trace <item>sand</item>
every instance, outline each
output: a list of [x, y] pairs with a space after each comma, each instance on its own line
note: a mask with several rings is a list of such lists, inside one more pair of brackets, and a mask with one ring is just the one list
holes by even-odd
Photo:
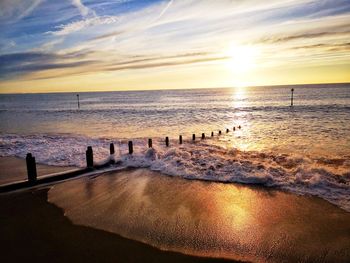
[[[100, 230], [97, 230], [87, 227], [75, 225], [67, 218], [63, 216], [63, 211], [55, 206], [46, 202], [47, 194], [47, 190], [27, 192], [12, 194], [0, 195], [0, 230], [1, 262], [208, 262], [214, 260], [203, 258], [193, 257], [171, 252], [162, 251], [142, 243], [124, 238], [117, 235]], [[217, 259], [213, 262], [223, 262], [224, 260]]]
[[[27, 180], [27, 172], [26, 163], [24, 159], [13, 157], [0, 157], [0, 185], [9, 183], [20, 180]], [[54, 173], [61, 172], [67, 170], [73, 169], [73, 167], [62, 167], [52, 166], [37, 164], [37, 171], [38, 177], [49, 174]]]
[[137, 169], [130, 171], [114, 172], [94, 177], [77, 179], [54, 186], [49, 192], [49, 202], [57, 205], [65, 210], [65, 215], [75, 223], [115, 233], [134, 240], [138, 240], [162, 249], [200, 256], [214, 256], [256, 262], [350, 262], [350, 214], [322, 199], [310, 196], [302, 196], [266, 187], [208, 182], [171, 177], [145, 169]]
[[170, 177], [144, 169], [138, 169], [120, 172], [108, 173], [95, 177], [85, 177], [71, 180], [35, 190], [4, 194], [0, 194], [0, 241], [2, 262], [190, 262], [206, 262], [232, 260], [239, 260], [259, 262], [350, 262], [350, 214], [321, 199], [308, 196], [299, 196], [281, 191], [252, 186], [193, 181]]
[[[47, 191], [50, 189], [45, 187], [37, 190], [15, 192], [15, 193], [0, 194], [0, 232], [1, 262], [213, 262], [224, 262], [228, 260], [188, 256], [174, 252], [163, 251], [143, 243], [124, 238], [116, 234], [83, 226], [75, 225], [64, 215], [64, 211], [56, 206], [47, 202]], [[2, 157], [0, 161], [0, 178], [2, 183], [26, 178], [25, 161], [14, 157]], [[72, 168], [38, 165], [38, 174], [42, 175], [66, 170]]]

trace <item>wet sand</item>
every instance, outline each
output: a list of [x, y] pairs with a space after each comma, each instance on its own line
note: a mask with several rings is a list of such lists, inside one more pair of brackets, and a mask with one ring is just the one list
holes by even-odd
[[[9, 183], [21, 180], [26, 180], [27, 178], [26, 160], [14, 157], [0, 157], [0, 185]], [[72, 167], [62, 167], [52, 166], [37, 164], [37, 171], [38, 177], [49, 174], [54, 173], [61, 172], [66, 170], [75, 169]]]
[[108, 173], [95, 177], [85, 177], [60, 183], [47, 188], [0, 195], [0, 242], [2, 258], [4, 262], [126, 262], [206, 262], [232, 260], [238, 260], [258, 262], [350, 262], [350, 214], [321, 199], [307, 196], [300, 196], [276, 190], [261, 187], [186, 180], [167, 176], [144, 169]]
[[47, 202], [47, 189], [30, 192], [25, 192], [10, 194], [4, 194], [0, 195], [0, 233], [1, 262], [213, 262], [225, 262], [225, 260], [194, 257], [172, 252], [162, 251], [142, 243], [124, 238], [112, 233], [83, 226], [75, 225], [66, 217], [64, 217], [62, 210]]
[[66, 214], [74, 223], [119, 234], [125, 237], [143, 242], [165, 250], [175, 251], [198, 256], [211, 256], [257, 262], [350, 262], [350, 213], [343, 210], [319, 198], [308, 196], [300, 196], [282, 191], [253, 186], [187, 180], [163, 175], [144, 169], [105, 174], [94, 178], [83, 178], [56, 185], [49, 191], [49, 201], [64, 209]]

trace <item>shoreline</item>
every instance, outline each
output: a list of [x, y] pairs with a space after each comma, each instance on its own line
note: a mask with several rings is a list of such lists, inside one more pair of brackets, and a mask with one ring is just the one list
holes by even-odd
[[[27, 179], [27, 171], [26, 164], [26, 160], [18, 157], [0, 157], [0, 186], [5, 184]], [[53, 166], [41, 164], [36, 164], [38, 178], [45, 175], [62, 172], [70, 170], [76, 167]]]
[[[302, 196], [278, 189], [267, 189], [259, 185], [238, 184], [193, 180], [189, 180], [172, 176], [167, 176], [145, 169], [137, 169], [105, 173], [97, 176], [89, 176], [72, 179], [49, 186], [38, 187], [34, 189], [0, 195], [0, 211], [3, 216], [0, 221], [2, 237], [0, 237], [0, 244], [4, 250], [5, 259], [23, 261], [25, 257], [14, 252], [18, 249], [26, 251], [23, 255], [39, 262], [52, 260], [56, 246], [60, 247], [62, 254], [57, 262], [66, 261], [75, 261], [85, 256], [87, 262], [110, 262], [120, 260], [130, 262], [141, 262], [145, 257], [147, 261], [168, 262], [224, 262], [230, 260], [242, 260], [255, 261], [243, 253], [253, 253], [248, 249], [238, 246], [237, 257], [225, 251], [235, 249], [232, 240], [222, 245], [224, 250], [217, 253], [214, 249], [204, 253], [169, 246], [173, 241], [169, 241], [176, 232], [164, 237], [170, 243], [161, 245], [133, 234], [120, 232], [120, 225], [113, 229], [106, 228], [102, 225], [91, 223], [88, 213], [92, 211], [103, 218], [116, 218], [119, 224], [123, 222], [123, 217], [118, 219], [119, 214], [102, 214], [105, 208], [123, 212], [123, 205], [127, 204], [129, 211], [143, 211], [137, 215], [140, 222], [146, 222], [141, 228], [143, 232], [155, 231], [155, 235], [164, 236], [164, 227], [158, 229], [159, 225], [147, 225], [147, 219], [154, 214], [158, 214], [160, 222], [168, 222], [171, 226], [171, 217], [167, 216], [174, 213], [169, 207], [180, 213], [179, 218], [186, 221], [183, 212], [188, 211], [192, 215], [190, 220], [181, 227], [192, 229], [203, 220], [203, 214], [207, 218], [216, 213], [221, 225], [229, 216], [234, 224], [222, 232], [214, 233], [213, 237], [227, 234], [226, 231], [233, 227], [232, 235], [237, 235], [238, 240], [253, 231], [257, 241], [249, 245], [257, 246], [265, 259], [265, 252], [270, 250], [271, 256], [281, 259], [295, 259], [291, 251], [285, 254], [285, 243], [291, 242], [299, 255], [299, 259], [310, 261], [317, 259], [322, 262], [331, 262], [333, 258], [340, 262], [345, 262], [350, 258], [350, 254], [344, 250], [346, 241], [350, 241], [350, 225], [344, 218], [350, 219], [349, 213], [322, 199], [312, 196]], [[154, 213], [150, 213], [137, 207], [138, 202], [144, 203], [144, 198], [153, 200], [148, 204]], [[203, 225], [208, 229], [217, 227], [217, 221], [209, 221]], [[132, 194], [126, 199], [119, 199], [115, 194], [125, 190], [125, 194]], [[106, 206], [104, 202], [97, 202], [101, 196], [107, 200], [119, 200]], [[86, 218], [77, 218], [73, 211], [77, 209], [83, 214]], [[297, 239], [301, 239], [302, 248], [295, 247]], [[88, 247], [85, 236], [89, 239], [88, 243], [94, 244], [98, 247]], [[91, 257], [89, 250], [97, 251], [95, 257]], [[40, 255], [35, 251], [38, 247], [43, 248]], [[124, 222], [127, 227], [132, 224], [132, 220]], [[64, 200], [68, 201], [72, 206], [67, 208]], [[121, 247], [116, 253], [114, 245]], [[184, 233], [182, 238], [192, 237]], [[256, 257], [256, 261], [262, 261], [261, 257]], [[276, 251], [273, 246], [281, 247]], [[305, 242], [310, 243], [304, 249]], [[140, 184], [143, 190], [139, 193]], [[280, 240], [283, 235], [286, 241]], [[108, 258], [100, 258], [106, 254]], [[320, 255], [315, 257], [317, 250]], [[26, 163], [21, 158], [19, 162]], [[192, 191], [192, 186], [198, 190]], [[207, 190], [207, 186], [214, 187]]]
[[2, 259], [6, 262], [21, 262], [25, 261], [36, 262], [75, 262], [79, 261], [90, 262], [142, 262], [144, 261], [155, 262], [228, 262], [228, 259], [223, 259], [196, 257], [175, 252], [167, 251], [163, 251], [146, 244], [119, 236], [119, 235], [88, 227], [73, 224], [64, 214], [62, 209], [46, 201], [48, 188], [29, 192], [13, 193], [0, 196], [0, 209], [2, 216], [0, 220], [0, 244], [2, 248]]
[[176, 251], [181, 253], [199, 256], [221, 257], [247, 261], [293, 261], [348, 262], [350, 256], [350, 214], [322, 199], [310, 196], [302, 196], [282, 191], [241, 185], [185, 180], [181, 178], [163, 176], [158, 173], [144, 169], [112, 172], [93, 178], [83, 178], [66, 182], [53, 187], [49, 192], [49, 202], [57, 205], [65, 210], [65, 215], [77, 224], [104, 230], [166, 250]]

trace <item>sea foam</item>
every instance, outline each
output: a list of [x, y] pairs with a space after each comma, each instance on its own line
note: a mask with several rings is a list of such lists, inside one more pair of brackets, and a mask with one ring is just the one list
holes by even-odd
[[236, 148], [225, 147], [219, 139], [202, 140], [194, 142], [186, 141], [181, 145], [174, 141], [170, 140], [170, 147], [166, 147], [162, 139], [154, 139], [152, 148], [147, 148], [147, 138], [134, 139], [134, 154], [129, 156], [128, 151], [127, 139], [113, 139], [117, 151], [113, 156], [109, 156], [109, 145], [112, 140], [108, 138], [90, 138], [82, 136], [58, 135], [32, 135], [22, 136], [14, 134], [9, 135], [0, 135], [0, 156], [16, 156], [23, 159], [28, 151], [35, 156], [38, 163], [59, 166], [68, 166], [85, 167], [85, 150], [88, 145], [93, 147], [95, 162], [102, 162], [110, 157], [116, 160], [118, 168], [122, 167], [147, 168], [168, 175], [191, 179], [232, 183], [255, 184], [287, 190], [299, 194], [308, 194], [320, 197], [350, 212], [350, 163], [347, 156], [342, 156], [338, 158], [312, 157], [293, 155], [284, 153], [249, 151], [242, 151]]

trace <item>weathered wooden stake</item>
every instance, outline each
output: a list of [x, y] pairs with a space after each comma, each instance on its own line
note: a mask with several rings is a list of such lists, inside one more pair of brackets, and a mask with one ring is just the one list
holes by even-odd
[[27, 171], [28, 179], [29, 182], [33, 183], [35, 182], [37, 178], [37, 174], [36, 165], [35, 157], [33, 157], [31, 153], [27, 153], [26, 158]]
[[241, 129], [241, 126], [239, 124], [238, 129]]
[[93, 166], [93, 151], [91, 146], [88, 146], [86, 152], [86, 160], [87, 166], [88, 168], [92, 168]]
[[110, 153], [112, 156], [115, 152], [114, 145], [113, 143], [110, 143]]
[[212, 130], [211, 135], [212, 138], [214, 136], [214, 132]]
[[226, 132], [227, 133], [229, 133], [229, 129], [227, 127]]
[[152, 148], [152, 139], [148, 139], [148, 147], [151, 148]]
[[195, 141], [196, 137], [194, 133], [192, 136], [192, 140]]
[[233, 127], [233, 131], [237, 130], [235, 129], [237, 128]]
[[80, 105], [79, 94], [77, 94], [77, 99], [78, 109], [80, 109]]
[[169, 138], [167, 136], [165, 139], [166, 147], [169, 147]]
[[205, 133], [202, 133], [202, 137], [201, 138], [202, 140], [205, 139]]
[[294, 92], [294, 88], [292, 88], [291, 91], [291, 106], [293, 106], [293, 102], [294, 98], [293, 99]]
[[220, 129], [218, 134], [221, 135], [221, 131]]
[[129, 154], [133, 154], [133, 143], [134, 142], [130, 141], [128, 143], [129, 150]]
[[179, 135], [179, 144], [182, 144], [182, 135]]

